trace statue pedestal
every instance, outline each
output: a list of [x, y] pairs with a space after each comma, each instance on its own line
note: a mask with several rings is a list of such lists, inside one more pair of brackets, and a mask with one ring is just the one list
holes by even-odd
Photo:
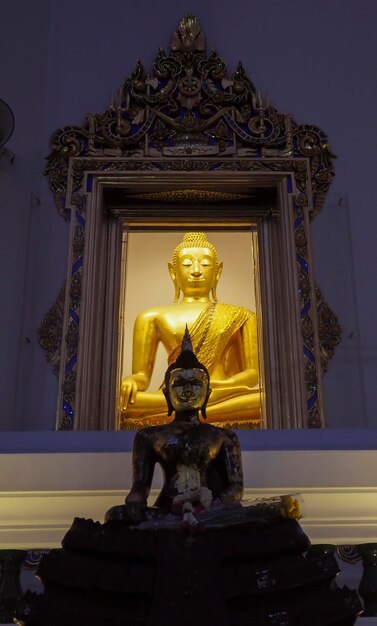
[[169, 529], [142, 530], [130, 528], [119, 522], [100, 523], [77, 518], [63, 541], [63, 549], [53, 551], [42, 560], [38, 573], [44, 583], [45, 591], [42, 595], [26, 593], [17, 611], [21, 624], [38, 624], [42, 626], [52, 623], [56, 626], [78, 626], [85, 622], [95, 626], [115, 623], [119, 626], [135, 623], [148, 626], [163, 626], [167, 624], [205, 626], [211, 623], [221, 626], [233, 624], [254, 624], [258, 626], [284, 625], [329, 626], [352, 626], [360, 607], [356, 593], [333, 588], [333, 580], [339, 570], [332, 554], [304, 556], [310, 543], [296, 521], [279, 517], [267, 522], [249, 522], [213, 528], [205, 528], [193, 536], [186, 532]]

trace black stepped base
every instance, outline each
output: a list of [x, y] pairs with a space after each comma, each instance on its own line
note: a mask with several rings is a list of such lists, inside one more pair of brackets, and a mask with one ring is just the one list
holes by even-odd
[[205, 530], [193, 537], [184, 533], [166, 529], [142, 530], [132, 529], [119, 522], [100, 524], [91, 520], [76, 519], [63, 541], [63, 549], [53, 551], [42, 559], [38, 572], [46, 591], [40, 595], [28, 593], [22, 598], [17, 611], [18, 623], [33, 626], [78, 626], [88, 623], [92, 626], [249, 626], [352, 626], [361, 608], [355, 592], [334, 588], [333, 580], [339, 570], [332, 554], [314, 558], [304, 556], [309, 543], [299, 524], [293, 520], [278, 518], [266, 523], [248, 522], [235, 526]]

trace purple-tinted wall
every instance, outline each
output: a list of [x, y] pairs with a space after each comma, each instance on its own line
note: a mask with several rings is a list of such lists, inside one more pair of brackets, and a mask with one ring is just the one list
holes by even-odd
[[377, 428], [376, 403], [377, 346], [376, 327], [377, 295], [375, 287], [377, 258], [376, 233], [377, 220], [374, 200], [376, 133], [377, 5], [374, 0], [243, 0], [207, 2], [195, 0], [176, 0], [127, 2], [123, 0], [36, 0], [6, 0], [2, 3], [0, 23], [0, 97], [9, 103], [15, 113], [16, 127], [8, 147], [17, 154], [13, 166], [4, 158], [0, 159], [0, 201], [2, 224], [0, 237], [2, 310], [0, 365], [1, 429], [54, 429], [56, 381], [36, 342], [36, 330], [42, 317], [56, 297], [64, 276], [68, 229], [62, 219], [58, 218], [42, 172], [50, 135], [59, 126], [81, 123], [86, 112], [98, 112], [107, 107], [110, 91], [115, 92], [140, 59], [149, 68], [160, 45], [168, 50], [170, 36], [184, 13], [193, 12], [199, 17], [209, 49], [215, 47], [232, 71], [240, 59], [256, 86], [269, 94], [272, 102], [280, 111], [292, 113], [298, 122], [316, 124], [328, 134], [331, 147], [337, 156], [336, 175], [331, 191], [348, 194], [360, 327], [360, 340], [366, 395], [368, 426]]

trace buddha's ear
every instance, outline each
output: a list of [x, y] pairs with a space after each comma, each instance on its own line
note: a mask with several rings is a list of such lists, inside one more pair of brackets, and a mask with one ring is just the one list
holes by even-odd
[[202, 415], [204, 419], [207, 419], [206, 409], [209, 398], [211, 394], [212, 390], [209, 385], [209, 382], [208, 385], [206, 397], [206, 398], [204, 403], [200, 410]]
[[220, 264], [219, 262], [217, 269], [213, 284], [211, 291], [214, 302], [217, 302], [217, 295], [216, 290], [217, 284], [221, 276], [223, 268], [223, 262], [221, 262]]
[[174, 301], [176, 303], [179, 299], [180, 293], [180, 287], [178, 283], [176, 275], [174, 271], [173, 265], [170, 263], [168, 263], [168, 267], [170, 275], [174, 283], [175, 290]]
[[174, 409], [171, 403], [170, 397], [168, 391], [168, 390], [165, 385], [162, 387], [162, 391], [165, 397], [167, 404], [168, 408], [168, 412], [167, 416], [169, 417], [173, 412]]

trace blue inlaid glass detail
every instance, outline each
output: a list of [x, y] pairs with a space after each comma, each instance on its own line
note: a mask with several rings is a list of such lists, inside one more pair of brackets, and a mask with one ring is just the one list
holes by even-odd
[[304, 319], [311, 307], [311, 301], [309, 300], [308, 299], [301, 311], [301, 319]]
[[318, 395], [316, 391], [308, 400], [307, 403], [308, 409], [309, 409], [313, 408], [314, 405], [317, 401]]
[[90, 192], [92, 191], [93, 179], [92, 175], [88, 175], [87, 180], [87, 191]]
[[69, 404], [68, 402], [64, 401], [63, 404], [63, 409], [67, 416], [71, 418], [73, 418], [74, 414], [74, 410], [73, 409]]
[[315, 359], [313, 354], [305, 344], [304, 346], [304, 354], [309, 361], [314, 364], [315, 364]]
[[307, 272], [308, 270], [308, 264], [304, 258], [297, 254], [296, 257], [297, 261], [302, 269], [303, 271]]
[[72, 270], [71, 275], [75, 274], [82, 265], [83, 264], [83, 260], [81, 256], [74, 264], [72, 267]]
[[76, 218], [78, 222], [79, 222], [82, 227], [85, 227], [85, 220], [81, 214], [77, 212], [76, 213]]
[[72, 308], [69, 309], [69, 310], [71, 318], [78, 324], [79, 322], [79, 317], [76, 311]]
[[22, 567], [28, 570], [36, 569], [44, 555], [49, 553], [51, 551], [48, 549], [41, 549], [39, 550], [29, 550], [26, 555], [25, 560]]
[[292, 180], [291, 176], [288, 176], [286, 180], [287, 188], [288, 193], [292, 193], [293, 189]]
[[77, 355], [73, 355], [66, 365], [65, 368], [65, 373], [67, 373], [73, 368], [77, 361]]
[[294, 223], [294, 227], [296, 230], [300, 227], [303, 222], [303, 216], [297, 217]]

